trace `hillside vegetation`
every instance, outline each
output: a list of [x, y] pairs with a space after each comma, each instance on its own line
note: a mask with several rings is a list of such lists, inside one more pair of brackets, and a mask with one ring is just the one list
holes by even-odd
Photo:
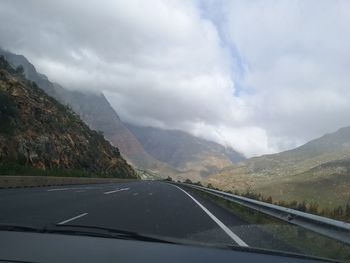
[[305, 200], [318, 202], [322, 207], [332, 207], [336, 205], [345, 205], [350, 199], [350, 127], [345, 127], [333, 133], [325, 135], [304, 145], [293, 150], [287, 151], [281, 153], [252, 158], [239, 164], [228, 167], [213, 175], [209, 178], [208, 182], [220, 188], [233, 191], [244, 191], [251, 190], [266, 196], [271, 196], [277, 200], [283, 200], [287, 201], [296, 200], [300, 201]]

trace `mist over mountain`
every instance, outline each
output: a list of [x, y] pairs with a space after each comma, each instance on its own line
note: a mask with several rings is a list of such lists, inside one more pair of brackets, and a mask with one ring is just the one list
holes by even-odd
[[161, 175], [165, 173], [174, 177], [178, 172], [174, 169], [150, 156], [145, 152], [142, 146], [134, 136], [125, 126], [121, 121], [118, 115], [109, 103], [102, 93], [74, 91], [67, 89], [56, 83], [50, 82], [46, 76], [37, 72], [35, 68], [24, 56], [11, 53], [0, 48], [0, 55], [2, 55], [15, 66], [23, 66], [26, 77], [31, 80], [37, 83], [40, 88], [63, 104], [72, 108], [91, 129], [103, 132], [106, 139], [119, 149], [126, 159], [140, 169], [146, 169]]
[[[77, 91], [65, 91], [59, 94], [62, 101], [71, 106], [74, 111], [80, 115], [82, 119], [88, 124], [91, 129], [103, 132], [104, 137], [114, 145], [119, 148], [121, 152], [129, 162], [138, 168], [148, 170], [159, 175], [161, 178], [170, 175], [174, 177], [178, 172], [175, 169], [151, 156], [143, 149], [143, 147], [135, 136], [129, 130], [124, 124], [109, 103], [103, 94], [88, 93], [84, 93]], [[59, 89], [60, 92], [63, 89]]]
[[122, 158], [118, 149], [110, 145], [98, 132], [90, 130], [88, 126], [77, 115], [41, 90], [35, 82], [25, 79], [23, 67], [13, 68], [1, 55], [0, 60], [0, 98], [1, 102], [0, 117], [0, 165], [18, 165], [29, 166], [40, 169], [66, 169], [84, 171], [99, 176], [126, 178], [137, 178], [136, 174], [133, 168]]
[[79, 1], [30, 1], [11, 0], [2, 2], [0, 13], [0, 46], [12, 52], [25, 55], [39, 71], [64, 87], [73, 90], [103, 92], [112, 106], [124, 121], [139, 125], [183, 130], [191, 134], [229, 146], [249, 157], [292, 149], [333, 130], [347, 125], [347, 117], [350, 113], [350, 97], [348, 63], [350, 56], [350, 30], [349, 1], [263, 1], [261, 5], [249, 1], [207, 0], [170, 1], [166, 0], [142, 1], [133, 2], [128, 0], [108, 1], [93, 1], [84, 5]]
[[[177, 179], [183, 179], [190, 178], [193, 180], [200, 180], [208, 175], [236, 162], [245, 159], [242, 155], [236, 152], [232, 148], [222, 146], [216, 143], [201, 139], [184, 132], [172, 130], [162, 130], [154, 128], [141, 128], [123, 123], [116, 112], [102, 93], [74, 91], [67, 89], [56, 83], [52, 83], [45, 75], [38, 73], [33, 65], [23, 56], [14, 54], [10, 52], [0, 49], [0, 53], [14, 65], [17, 66], [22, 65], [27, 78], [37, 83], [40, 88], [63, 104], [71, 107], [90, 128], [97, 131], [101, 131], [106, 139], [119, 149], [125, 158], [132, 164], [141, 169], [148, 170], [162, 177], [170, 176]], [[167, 151], [167, 155], [159, 154], [160, 146], [163, 153]], [[151, 130], [158, 133], [153, 136], [149, 131]]]
[[219, 144], [199, 138], [179, 130], [165, 130], [157, 128], [136, 126], [131, 124], [125, 124], [128, 128], [137, 138], [148, 153], [155, 158], [172, 166], [184, 172], [191, 171], [192, 173], [197, 172], [201, 177], [205, 177], [225, 167], [243, 160], [246, 158], [229, 147], [225, 147]]

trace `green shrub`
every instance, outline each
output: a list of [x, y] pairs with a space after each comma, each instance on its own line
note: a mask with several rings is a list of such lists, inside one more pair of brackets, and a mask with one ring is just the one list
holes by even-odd
[[184, 182], [189, 184], [193, 184], [191, 180], [187, 178]]
[[15, 118], [17, 118], [19, 114], [16, 103], [13, 100], [8, 94], [3, 91], [0, 91], [0, 133], [8, 134], [12, 134], [14, 130], [15, 126]]

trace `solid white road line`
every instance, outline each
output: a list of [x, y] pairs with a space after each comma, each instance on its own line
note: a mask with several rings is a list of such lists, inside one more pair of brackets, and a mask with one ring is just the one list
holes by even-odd
[[191, 195], [181, 188], [175, 185], [172, 186], [176, 187], [182, 191], [192, 199], [203, 211], [207, 213], [210, 218], [219, 225], [224, 232], [240, 246], [247, 247], [249, 246], [240, 238], [234, 233], [224, 224], [207, 209], [193, 197]]
[[72, 218], [66, 220], [59, 223], [58, 224], [58, 225], [62, 225], [77, 219], [87, 215], [89, 213], [84, 213], [82, 214], [81, 214]]
[[129, 190], [131, 188], [124, 188], [115, 190], [112, 191], [104, 192], [104, 194], [111, 194], [116, 192], [125, 191]]

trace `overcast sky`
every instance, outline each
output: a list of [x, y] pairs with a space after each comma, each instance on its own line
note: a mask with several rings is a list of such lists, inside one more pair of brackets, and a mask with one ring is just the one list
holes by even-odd
[[137, 124], [179, 129], [231, 146], [248, 156], [270, 153], [292, 148], [312, 139], [350, 124], [350, 1], [322, 0], [283, 1], [183, 0], [86, 0], [82, 1], [62, 0], [58, 1], [2, 0], [0, 4], [0, 46], [13, 52], [25, 55], [40, 72], [69, 89], [102, 91], [123, 120]]

